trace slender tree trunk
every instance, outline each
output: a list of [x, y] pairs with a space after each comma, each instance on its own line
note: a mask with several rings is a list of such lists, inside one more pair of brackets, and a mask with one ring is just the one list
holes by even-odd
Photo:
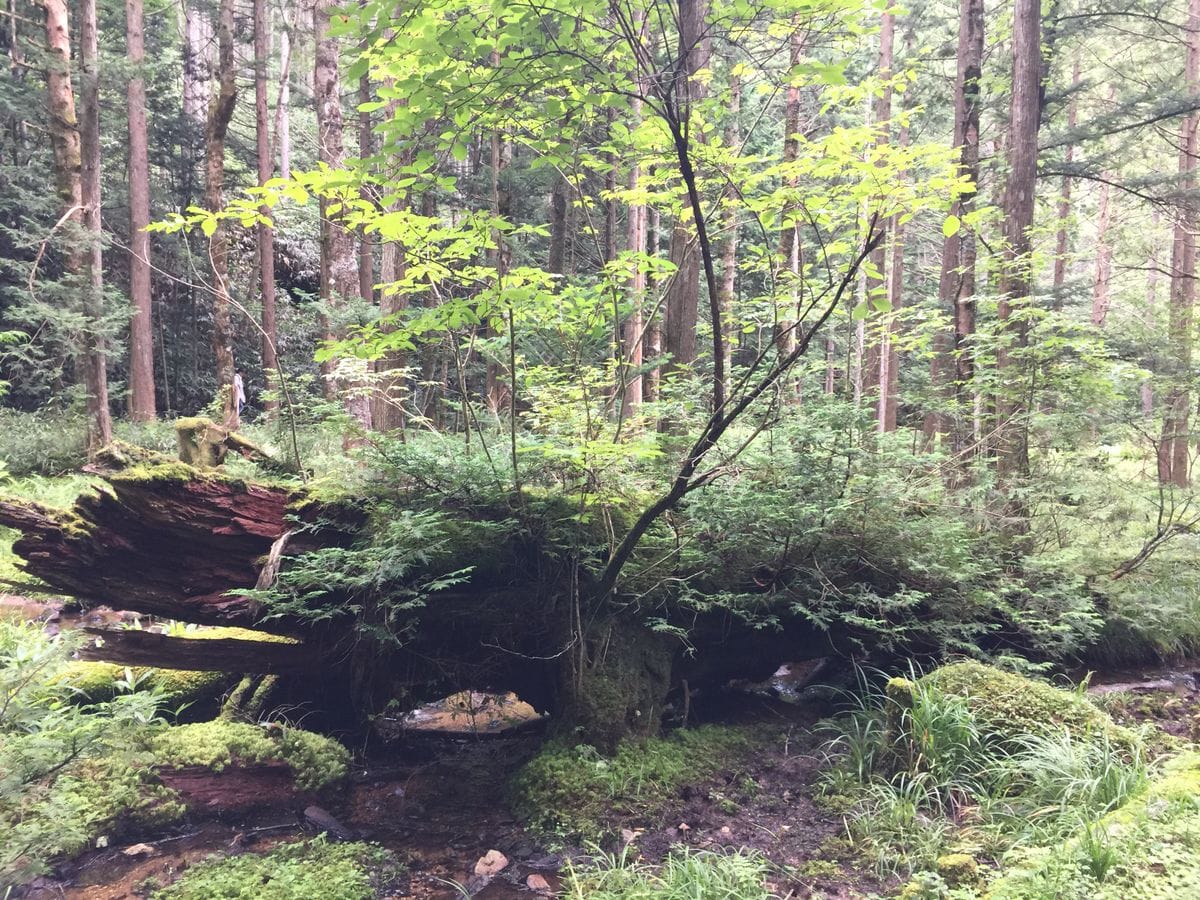
[[[1053, 302], [1056, 310], [1062, 307], [1062, 290], [1065, 283], [1069, 245], [1069, 227], [1071, 212], [1071, 202], [1072, 180], [1069, 174], [1062, 177], [1061, 193], [1057, 208], [1058, 228], [1056, 238], [1053, 280]], [[1072, 134], [1077, 126], [1077, 99], [1080, 83], [1080, 61], [1077, 54], [1073, 65], [1071, 98], [1068, 105], [1068, 131]], [[1075, 157], [1075, 146], [1073, 140], [1067, 144], [1065, 152], [1065, 165], [1069, 171]]]
[[[899, 316], [903, 306], [904, 250], [905, 227], [896, 216], [891, 223], [891, 239], [888, 249], [887, 294], [890, 310], [884, 323], [881, 344], [880, 395], [878, 413], [878, 431], [886, 433], [896, 432], [898, 423], [899, 383], [899, 356], [896, 346]], [[909, 130], [907, 125], [902, 125], [898, 135], [898, 146], [907, 148], [909, 141]]]
[[[696, 226], [688, 206], [684, 205], [686, 211], [676, 218], [671, 236], [668, 255], [676, 270], [667, 287], [662, 341], [664, 352], [671, 356], [664, 370], [671, 371], [690, 366], [695, 360], [701, 259], [697, 245]], [[674, 89], [680, 123], [688, 123], [692, 104], [706, 96], [706, 87], [693, 75], [707, 67], [711, 53], [711, 46], [706, 27], [708, 0], [679, 0], [679, 31], [678, 64], [679, 80]], [[692, 140], [698, 137], [692, 132]]]
[[152, 307], [152, 283], [149, 257], [150, 241], [146, 228], [150, 224], [149, 175], [145, 83], [142, 69], [144, 64], [143, 0], [125, 0], [127, 55], [131, 72], [127, 88], [129, 148], [130, 274], [130, 295], [132, 306], [129, 347], [130, 415], [134, 421], [150, 421], [156, 417]]
[[[270, 48], [268, 26], [269, 7], [266, 0], [254, 0], [254, 55], [257, 174], [259, 186], [263, 185], [275, 175], [274, 156], [271, 145], [267, 79]], [[263, 369], [276, 372], [279, 367], [276, 350], [276, 291], [274, 268], [274, 234], [272, 226], [260, 222], [257, 226], [257, 249], [261, 298], [261, 352]], [[270, 211], [264, 206], [262, 213], [267, 217]], [[267, 410], [272, 411], [278, 405], [273, 402]]]
[[[661, 356], [663, 348], [663, 331], [662, 326], [663, 316], [662, 312], [653, 312], [645, 326], [645, 334], [643, 342], [643, 360], [657, 361]], [[661, 211], [654, 206], [647, 208], [646, 225], [646, 239], [647, 253], [652, 257], [658, 257], [661, 241]], [[643, 380], [643, 401], [653, 402], [659, 399], [661, 376], [661, 367], [657, 365], [647, 370]], [[646, 278], [646, 295], [651, 297], [656, 286], [654, 276], [648, 274]]]
[[[1160, 259], [1158, 238], [1161, 221], [1161, 212], [1156, 206], [1151, 213], [1151, 234], [1149, 262], [1147, 277], [1147, 317], [1150, 322], [1155, 322], [1157, 309]], [[1142, 414], [1148, 419], [1154, 416], [1155, 406], [1154, 378], [1147, 378], [1141, 385]], [[1154, 372], [1157, 361], [1152, 357], [1147, 363], [1147, 368]]]
[[[1197, 233], [1200, 222], [1193, 193], [1196, 187], [1195, 171], [1200, 144], [1197, 133], [1200, 116], [1193, 112], [1182, 119], [1179, 138], [1179, 195], [1182, 199], [1176, 212], [1172, 252], [1168, 339], [1168, 385], [1158, 463], [1160, 483], [1187, 486], [1190, 480], [1188, 435], [1190, 408], [1189, 382], [1192, 376], [1192, 312], [1195, 296]], [[1185, 86], [1188, 96], [1195, 97], [1200, 91], [1200, 0], [1189, 0]]]
[[[340, 53], [337, 40], [329, 34], [330, 15], [334, 6], [331, 0], [317, 0], [314, 10], [314, 30], [316, 47], [314, 73], [319, 160], [335, 170], [345, 163], [344, 135], [339, 76]], [[358, 295], [360, 287], [359, 274], [353, 236], [344, 228], [329, 219], [327, 199], [321, 199], [321, 298], [328, 307], [339, 307]], [[371, 404], [362, 384], [351, 379], [335, 386], [341, 392], [346, 409], [363, 429], [371, 428]], [[327, 323], [327, 333], [333, 338], [333, 329]]]
[[[785, 220], [779, 234], [779, 255], [783, 278], [788, 282], [788, 313], [780, 317], [776, 339], [777, 352], [785, 357], [795, 349], [798, 338], [796, 330], [802, 295], [801, 277], [803, 268], [800, 224]], [[795, 163], [799, 156], [800, 136], [801, 93], [799, 84], [789, 82], [786, 95], [783, 126], [783, 143], [782, 164], [786, 167]], [[797, 20], [789, 39], [789, 68], [795, 68], [802, 60], [804, 48], [804, 36]], [[785, 398], [799, 399], [799, 379], [789, 378], [785, 388]], [[785, 185], [794, 191], [799, 181], [795, 176], [785, 176]], [[788, 203], [785, 209], [785, 218], [797, 213], [794, 204]]]
[[103, 333], [104, 299], [102, 256], [102, 229], [99, 62], [96, 0], [80, 0], [80, 28], [81, 96], [80, 141], [82, 161], [82, 191], [83, 219], [88, 241], [84, 259], [85, 281], [84, 379], [87, 396], [87, 447], [89, 455], [112, 441], [112, 430], [108, 394], [105, 342]]
[[[647, 284], [646, 274], [640, 262], [636, 262], [628, 287], [628, 295], [631, 312], [624, 325], [622, 347], [623, 412], [627, 418], [637, 415], [643, 401], [643, 377], [640, 371], [643, 364], [643, 331], [644, 325], [643, 308]], [[648, 210], [645, 204], [633, 202], [628, 208], [626, 247], [631, 254], [644, 254], [647, 249]], [[642, 123], [642, 100], [636, 98], [631, 100], [629, 126], [632, 131]], [[640, 167], [635, 161], [628, 173], [628, 187], [631, 192], [637, 192], [641, 179]], [[643, 20], [639, 18], [639, 28]], [[641, 88], [639, 77], [639, 93]]]
[[[883, 83], [874, 100], [871, 117], [877, 146], [887, 146], [891, 137], [892, 97], [891, 79], [894, 73], [894, 50], [895, 20], [893, 0], [889, 0], [881, 19], [879, 41], [878, 76]], [[862, 387], [862, 397], [865, 402], [873, 403], [879, 411], [885, 406], [878, 401], [885, 364], [883, 348], [883, 325], [879, 326], [879, 336], [874, 333], [878, 316], [872, 316], [870, 321], [864, 324], [864, 337]], [[869, 299], [886, 298], [888, 291], [887, 265], [888, 261], [886, 244], [881, 243], [871, 255], [871, 265], [867, 277], [866, 289]]]
[[1034, 215], [1037, 154], [1037, 136], [1040, 119], [1040, 76], [1042, 71], [1040, 0], [1016, 0], [1012, 44], [1013, 58], [1008, 147], [1009, 172], [1004, 201], [1004, 247], [1000, 274], [998, 315], [1001, 325], [1002, 339], [996, 356], [1002, 394], [997, 399], [998, 428], [999, 432], [997, 463], [1001, 481], [1028, 472], [1028, 432], [1025, 420], [1028, 404], [1020, 386], [1022, 373], [1013, 371], [1012, 349], [1025, 347], [1027, 332], [1022, 307], [1032, 292], [1031, 249], [1030, 231]]
[[[724, 204], [724, 233], [721, 244], [722, 276], [720, 299], [721, 318], [725, 332], [724, 348], [725, 356], [722, 368], [727, 379], [731, 378], [733, 348], [732, 315], [737, 283], [737, 260], [739, 236], [739, 207], [727, 197]], [[730, 75], [728, 117], [725, 140], [730, 153], [738, 154], [741, 142], [740, 120], [742, 88], [740, 75], [734, 70]], [[799, 249], [797, 245], [796, 254], [798, 258]]]
[[[205, 184], [205, 207], [216, 212], [223, 207], [225, 168], [224, 158], [226, 136], [236, 102], [237, 95], [234, 53], [234, 0], [221, 0], [217, 23], [218, 57], [217, 70], [218, 90], [210, 103], [205, 132], [206, 171]], [[226, 226], [219, 224], [209, 243], [209, 252], [214, 281], [213, 340], [218, 390], [223, 397], [224, 409], [223, 418], [227, 427], [236, 428], [238, 424], [238, 412], [233, 393], [234, 368], [228, 263], [229, 243]]]
[[[362, 297], [374, 304], [374, 288], [375, 280], [373, 247], [366, 233], [362, 232], [358, 237], [358, 258], [359, 292]], [[373, 154], [373, 143], [370, 113], [359, 109], [358, 116], [358, 154], [360, 159], [367, 159]], [[359, 77], [358, 92], [358, 102], [360, 106], [371, 101], [369, 75], [365, 73]], [[362, 194], [363, 198], [369, 200], [369, 193], [364, 189]]]
[[1112, 222], [1112, 209], [1109, 184], [1103, 183], [1099, 190], [1099, 204], [1096, 243], [1096, 264], [1091, 317], [1092, 324], [1098, 327], [1104, 326], [1111, 303], [1110, 281], [1112, 276], [1112, 265], [1113, 249], [1107, 236]]
[[569, 194], [570, 186], [565, 178], [560, 174], [555, 174], [549, 201], [549, 228], [550, 232], [547, 265], [547, 271], [557, 274], [565, 274], [565, 269]]
[[198, 129], [205, 129], [210, 101], [210, 80], [212, 76], [211, 50], [213, 38], [213, 29], [205, 11], [199, 8], [195, 0], [186, 1], [183, 10], [183, 108], [186, 119]]
[[280, 178], [291, 179], [290, 100], [291, 62], [292, 58], [291, 41], [291, 24], [287, 17], [286, 3], [282, 15], [282, 26], [279, 30], [280, 78], [275, 114], [274, 135], [274, 155], [278, 158]]

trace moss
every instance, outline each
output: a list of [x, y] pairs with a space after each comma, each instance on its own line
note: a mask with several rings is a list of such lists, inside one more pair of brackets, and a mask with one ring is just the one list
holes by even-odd
[[[221, 672], [160, 669], [137, 667], [128, 670], [136, 690], [155, 690], [161, 692], [165, 706], [171, 707], [186, 703], [194, 703], [214, 698], [227, 689], [232, 679], [229, 674]], [[126, 679], [126, 667], [104, 662], [84, 662], [77, 661], [69, 664], [57, 678], [78, 692], [80, 699], [95, 703], [109, 701], [123, 689], [118, 684]]]
[[[991, 884], [985, 895], [990, 900], [1038, 900], [1050, 896], [1066, 900], [1124, 900], [1200, 896], [1200, 753], [1191, 752], [1171, 760], [1143, 794], [1094, 823], [1084, 827], [1076, 836], [1055, 847], [1030, 850], [1011, 858], [1003, 875]], [[1111, 862], [1105, 867], [1094, 865], [1103, 854]]]
[[[652, 736], [658, 732], [666, 695], [670, 686], [673, 649], [668, 641], [639, 622], [612, 621], [596, 629], [584, 643], [588, 659], [581, 668], [564, 679], [571, 691], [560, 711], [560, 720], [568, 724], [583, 741], [611, 754], [623, 738]], [[569, 664], [579, 666], [578, 660], [573, 658]]]
[[282, 845], [263, 855], [247, 854], [232, 857], [218, 856], [203, 861], [187, 870], [176, 883], [151, 895], [156, 900], [305, 900], [317, 897], [327, 900], [368, 900], [387, 890], [401, 873], [401, 867], [392, 854], [378, 846], [362, 843], [331, 844], [322, 839]]
[[345, 779], [350, 758], [345, 748], [331, 739], [299, 729], [283, 728], [275, 732], [253, 725], [219, 719], [214, 721], [174, 727], [166, 730], [153, 739], [152, 751], [161, 765], [167, 767], [205, 766], [219, 772], [233, 764], [249, 765], [277, 761], [286, 763], [291, 769], [297, 786], [304, 790], [319, 790]]
[[936, 862], [937, 873], [942, 877], [946, 884], [952, 887], [963, 887], [977, 884], [980, 880], [980, 873], [978, 864], [974, 857], [965, 853], [953, 853], [939, 857]]
[[944, 693], [963, 696], [981, 729], [988, 738], [1002, 742], [1024, 734], [1049, 736], [1067, 729], [1074, 735], [1103, 734], [1116, 746], [1133, 749], [1139, 742], [1133, 732], [1116, 724], [1110, 716], [1091, 703], [1085, 696], [973, 661], [964, 661], [946, 665], [921, 678]]
[[678, 731], [669, 737], [623, 741], [612, 758], [603, 756], [593, 746], [572, 746], [562, 739], [549, 742], [517, 774], [510, 785], [510, 802], [515, 813], [532, 829], [544, 835], [565, 840], [599, 840], [620, 825], [651, 823], [683, 785], [697, 782], [739, 761], [755, 743], [753, 733], [726, 727], [708, 726]]

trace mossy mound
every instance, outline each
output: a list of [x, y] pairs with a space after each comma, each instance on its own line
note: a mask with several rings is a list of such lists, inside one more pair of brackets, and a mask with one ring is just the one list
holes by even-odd
[[202, 766], [219, 772], [232, 765], [251, 765], [283, 761], [291, 770], [296, 786], [303, 790], [318, 791], [346, 778], [350, 755], [344, 747], [332, 739], [298, 729], [282, 727], [265, 728], [254, 725], [220, 719], [213, 721], [173, 727], [158, 734], [153, 738], [151, 749], [158, 764], [165, 768]]
[[1200, 753], [1190, 753], [1172, 760], [1144, 793], [1095, 823], [1085, 826], [1075, 837], [1055, 847], [1029, 850], [1009, 862], [1003, 875], [991, 885], [984, 896], [990, 900], [1039, 900], [1050, 897], [1066, 900], [1134, 900], [1200, 896]]
[[111, 663], [75, 661], [69, 664], [58, 678], [76, 691], [81, 701], [96, 703], [110, 700], [129, 686], [136, 690], [153, 690], [161, 692], [164, 704], [171, 707], [214, 699], [232, 685], [232, 677], [226, 672], [171, 670], [139, 667], [129, 668]]
[[279, 846], [264, 855], [251, 854], [207, 859], [192, 867], [173, 885], [150, 893], [155, 900], [308, 900], [319, 897], [323, 900], [370, 900], [386, 890], [401, 874], [402, 868], [393, 855], [380, 847], [363, 843], [332, 844], [321, 839]]
[[755, 743], [754, 733], [728, 727], [706, 726], [698, 729], [680, 730], [667, 737], [623, 741], [611, 758], [603, 755], [590, 745], [572, 746], [564, 740], [549, 741], [516, 775], [510, 785], [510, 803], [515, 813], [534, 831], [561, 840], [599, 840], [619, 827], [651, 823], [684, 784], [692, 784], [738, 762]]
[[1025, 735], [1051, 736], [1067, 729], [1075, 736], [1104, 735], [1117, 747], [1134, 748], [1139, 742], [1135, 733], [1116, 724], [1112, 718], [1082, 695], [974, 661], [962, 661], [946, 665], [924, 676], [921, 680], [946, 694], [964, 697], [981, 730], [988, 739], [1003, 742]]

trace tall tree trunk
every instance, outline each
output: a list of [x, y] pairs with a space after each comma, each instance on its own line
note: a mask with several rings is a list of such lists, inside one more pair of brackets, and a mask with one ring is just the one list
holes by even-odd
[[560, 174], [555, 174], [549, 200], [549, 242], [547, 264], [547, 271], [557, 274], [565, 274], [569, 194], [570, 186], [566, 179]]
[[[739, 218], [739, 206], [726, 198], [724, 206], [724, 233], [721, 244], [722, 276], [720, 300], [721, 318], [725, 331], [724, 350], [725, 356], [722, 368], [727, 379], [731, 378], [733, 337], [732, 330], [732, 315], [734, 300], [736, 295]], [[740, 120], [742, 88], [740, 76], [735, 69], [730, 76], [728, 113], [729, 118], [725, 135], [725, 141], [730, 153], [739, 155], [741, 140]], [[798, 245], [796, 251], [798, 257]]]
[[1098, 327], [1104, 326], [1111, 303], [1110, 283], [1112, 275], [1112, 264], [1113, 250], [1108, 234], [1112, 220], [1112, 209], [1109, 184], [1103, 183], [1099, 190], [1099, 204], [1096, 243], [1096, 265], [1091, 316], [1092, 324]]
[[[878, 76], [883, 83], [873, 101], [871, 117], [877, 146], [886, 146], [890, 141], [892, 109], [892, 93], [891, 80], [893, 76], [895, 21], [893, 0], [887, 0], [887, 5], [881, 19], [879, 41]], [[871, 325], [864, 323], [864, 338], [862, 372], [862, 400], [875, 404], [877, 410], [883, 408], [878, 399], [884, 367], [882, 325], [878, 337]], [[867, 276], [866, 289], [869, 299], [886, 298], [888, 290], [887, 265], [888, 261], [886, 244], [881, 242], [871, 255], [871, 270]]]
[[[794, 349], [798, 339], [796, 332], [801, 296], [802, 253], [800, 224], [785, 220], [779, 234], [779, 257], [784, 277], [788, 283], [788, 313], [780, 317], [776, 339], [777, 352], [782, 356], [788, 356]], [[789, 81], [784, 109], [782, 163], [785, 167], [796, 162], [799, 156], [800, 136], [801, 93], [799, 85]], [[797, 67], [803, 58], [804, 36], [797, 20], [789, 40], [789, 70]], [[794, 399], [799, 399], [799, 381], [789, 377], [784, 396]], [[798, 183], [797, 177], [787, 176], [785, 182], [786, 186], [794, 190]], [[785, 217], [794, 215], [796, 211], [790, 203], [785, 211]]]
[[[624, 325], [621, 352], [622, 356], [623, 414], [627, 417], [636, 416], [643, 401], [643, 376], [641, 370], [644, 359], [644, 317], [643, 308], [647, 285], [646, 273], [639, 261], [635, 261], [628, 287], [630, 314]], [[644, 203], [633, 202], [628, 207], [626, 247], [631, 254], [644, 254], [647, 250], [648, 209]], [[642, 122], [642, 99], [636, 97], [631, 100], [629, 128], [634, 131]], [[628, 187], [631, 192], [637, 192], [641, 181], [640, 165], [635, 161], [631, 166], [628, 177]], [[644, 17], [639, 12], [637, 22], [638, 30], [644, 35]], [[640, 76], [636, 80], [639, 94], [645, 89]]]
[[[927, 421], [926, 434], [951, 432], [953, 453], [960, 458], [966, 453], [972, 437], [974, 364], [971, 344], [975, 329], [976, 237], [970, 225], [960, 225], [959, 229], [944, 239], [938, 293], [941, 308], [950, 312], [952, 319], [952, 340], [940, 341], [934, 360], [933, 385], [941, 396], [954, 400], [954, 414], [952, 423], [939, 415]], [[972, 188], [954, 201], [950, 212], [961, 222], [974, 210], [979, 175], [980, 141], [981, 78], [984, 44], [984, 0], [960, 0], [960, 11], [954, 108], [954, 146], [960, 148], [959, 171], [971, 181]]]
[[87, 416], [87, 450], [90, 455], [112, 441], [112, 430], [108, 394], [105, 342], [103, 334], [104, 298], [102, 255], [102, 228], [99, 63], [96, 0], [80, 0], [80, 28], [81, 96], [80, 141], [82, 169], [81, 188], [83, 220], [88, 240], [84, 260], [85, 286], [84, 316], [85, 320], [83, 358]]
[[[1200, 225], [1195, 199], [1197, 154], [1200, 149], [1197, 132], [1200, 116], [1192, 112], [1182, 119], [1179, 138], [1179, 195], [1182, 199], [1176, 211], [1172, 251], [1168, 337], [1168, 393], [1165, 401], [1162, 434], [1159, 447], [1158, 469], [1160, 482], [1185, 487], [1189, 482], [1189, 445], [1188, 436], [1190, 405], [1189, 382], [1192, 376], [1192, 309], [1195, 297], [1197, 230]], [[1189, 0], [1188, 13], [1185, 89], [1189, 97], [1195, 97], [1200, 91], [1200, 0]]]
[[[1147, 279], [1147, 320], [1155, 323], [1158, 298], [1160, 256], [1158, 236], [1160, 231], [1161, 215], [1159, 208], [1155, 207], [1151, 213], [1151, 235], [1149, 260]], [[1154, 416], [1155, 404], [1155, 395], [1153, 377], [1145, 379], [1141, 387], [1142, 413], [1148, 419]], [[1147, 362], [1147, 366], [1152, 372], [1156, 368], [1155, 361], [1156, 352]]]
[[[369, 302], [374, 303], [374, 286], [375, 282], [373, 246], [366, 232], [361, 232], [358, 236], [358, 258], [359, 294]], [[358, 114], [358, 155], [360, 159], [367, 159], [373, 154], [372, 126], [369, 112], [359, 109]], [[371, 100], [369, 75], [365, 72], [359, 77], [358, 92], [358, 102], [360, 106], [367, 104]], [[370, 200], [369, 193], [364, 187], [362, 193], [363, 199]]]
[[[880, 392], [877, 423], [879, 432], [890, 433], [897, 431], [899, 394], [899, 356], [896, 345], [898, 330], [899, 314], [903, 305], [904, 250], [905, 227], [898, 217], [892, 217], [887, 278], [887, 295], [890, 309], [883, 326], [880, 360]], [[900, 129], [897, 140], [900, 147], [907, 147], [909, 142], [909, 129], [906, 123]]]
[[[267, 79], [270, 48], [268, 24], [269, 8], [266, 0], [254, 0], [254, 57], [257, 176], [259, 186], [263, 185], [273, 177], [275, 169], [270, 137], [270, 123]], [[274, 232], [271, 226], [261, 222], [257, 226], [257, 249], [261, 298], [261, 357], [264, 370], [277, 371], [279, 367], [276, 350], [276, 290], [274, 268]], [[261, 214], [269, 217], [269, 209], [264, 207]]]
[[281, 14], [282, 26], [279, 31], [280, 79], [275, 112], [274, 137], [274, 154], [278, 160], [280, 177], [290, 180], [291, 172], [290, 103], [290, 90], [292, 51], [291, 44], [291, 23], [288, 19], [286, 5]]
[[[329, 20], [334, 4], [329, 0], [317, 0], [314, 9], [314, 30], [316, 46], [314, 73], [319, 161], [334, 169], [340, 168], [345, 162], [344, 138], [338, 67], [341, 60], [337, 39], [329, 35]], [[360, 285], [353, 236], [344, 228], [329, 219], [328, 202], [324, 197], [321, 202], [321, 298], [328, 305], [334, 307], [344, 304], [358, 294]], [[350, 380], [337, 386], [347, 410], [364, 430], [371, 428], [370, 401], [361, 384]], [[327, 336], [334, 337], [333, 330], [327, 323]]]
[[134, 421], [150, 421], [156, 417], [152, 307], [152, 289], [149, 236], [145, 230], [150, 223], [149, 178], [145, 84], [142, 69], [144, 63], [143, 0], [125, 0], [127, 55], [131, 71], [127, 89], [129, 157], [128, 169], [130, 226], [130, 295], [132, 306], [129, 347], [130, 415]]
[[[648, 360], [657, 361], [661, 356], [663, 348], [663, 312], [653, 311], [644, 327], [645, 333], [642, 350], [644, 363]], [[661, 212], [655, 205], [647, 208], [646, 225], [646, 241], [647, 253], [652, 257], [657, 257], [660, 249], [661, 239]], [[656, 365], [645, 373], [643, 380], [643, 401], [653, 402], [659, 399], [661, 380], [661, 367]], [[646, 278], [646, 288], [647, 296], [652, 296], [655, 285], [655, 277], [649, 273]], [[654, 167], [650, 166], [650, 173], [652, 176]]]
[[195, 0], [185, 1], [183, 12], [183, 109], [187, 120], [199, 129], [203, 129], [206, 125], [211, 93], [210, 80], [212, 76], [211, 50], [213, 37], [213, 29], [206, 10], [200, 8]]
[[[225, 168], [225, 143], [237, 96], [234, 50], [234, 0], [220, 0], [217, 25], [218, 55], [217, 69], [218, 89], [210, 102], [205, 132], [205, 207], [213, 212], [223, 208]], [[233, 386], [235, 367], [233, 353], [228, 264], [229, 242], [226, 226], [219, 224], [208, 245], [214, 283], [213, 314], [213, 342], [218, 390], [223, 398], [223, 420], [226, 427], [237, 428], [238, 413]]]
[[[676, 269], [667, 287], [664, 308], [663, 351], [671, 357], [664, 370], [670, 371], [689, 366], [695, 361], [701, 259], [690, 209], [685, 205], [685, 211], [676, 218], [670, 241], [668, 256]], [[706, 87], [693, 75], [708, 66], [712, 46], [706, 30], [707, 0], [679, 0], [679, 40], [677, 62], [680, 78], [674, 89], [679, 118], [685, 128], [691, 114], [691, 105], [706, 96]], [[692, 140], [697, 139], [697, 131], [691, 131]]]
[[[1065, 283], [1069, 242], [1069, 227], [1071, 211], [1071, 200], [1072, 180], [1069, 174], [1063, 176], [1060, 196], [1057, 208], [1058, 228], [1056, 238], [1053, 277], [1053, 301], [1055, 308], [1062, 308], [1062, 290]], [[1073, 64], [1072, 81], [1072, 92], [1068, 107], [1068, 131], [1072, 134], [1077, 126], [1078, 114], [1077, 105], [1080, 82], [1080, 61], [1077, 54]], [[1075, 147], [1073, 139], [1067, 145], [1065, 151], [1065, 165], [1069, 171], [1075, 157]]]
[[998, 381], [1003, 392], [997, 401], [999, 439], [997, 450], [998, 472], [1002, 480], [1028, 472], [1027, 400], [1020, 392], [1021, 373], [1013, 372], [1012, 349], [1024, 347], [1027, 339], [1027, 328], [1021, 308], [1032, 292], [1031, 249], [1030, 231], [1034, 216], [1038, 132], [1040, 117], [1040, 76], [1042, 70], [1040, 0], [1016, 0], [1013, 29], [1012, 53], [1013, 57], [1008, 146], [1009, 171], [1004, 200], [1004, 246], [1000, 273], [998, 317], [1001, 323], [1002, 339], [997, 352]]

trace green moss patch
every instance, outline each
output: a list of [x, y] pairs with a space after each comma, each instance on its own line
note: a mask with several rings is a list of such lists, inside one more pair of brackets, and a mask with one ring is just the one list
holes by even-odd
[[565, 840], [598, 840], [621, 825], [649, 823], [686, 783], [694, 783], [738, 762], [754, 744], [753, 736], [746, 731], [725, 727], [707, 726], [697, 729], [677, 731], [668, 737], [622, 742], [613, 756], [605, 757], [590, 745], [574, 746], [559, 740], [548, 742], [537, 755], [518, 772], [510, 786], [511, 805], [515, 813], [534, 831]]
[[1067, 729], [1075, 736], [1104, 735], [1116, 746], [1131, 748], [1137, 745], [1139, 739], [1132, 731], [1117, 725], [1109, 715], [1090, 702], [1085, 696], [974, 661], [964, 661], [945, 665], [920, 679], [944, 693], [963, 697], [985, 737], [1003, 742], [1019, 735], [1051, 736]]
[[1050, 897], [1062, 900], [1122, 900], [1200, 896], [1200, 754], [1192, 752], [1170, 761], [1159, 778], [1140, 796], [1093, 824], [1083, 826], [1076, 836], [1058, 846], [1014, 853], [1006, 862], [1004, 875], [991, 885], [985, 896], [991, 900], [1039, 900]]
[[369, 900], [387, 889], [400, 875], [401, 867], [392, 854], [380, 847], [362, 843], [331, 844], [320, 838], [310, 841], [282, 845], [263, 855], [252, 854], [208, 859], [192, 867], [174, 884], [151, 895], [156, 900], [311, 900]]
[[229, 687], [233, 678], [224, 672], [156, 669], [140, 667], [130, 668], [103, 662], [73, 662], [67, 666], [59, 678], [77, 692], [80, 699], [90, 702], [103, 702], [111, 699], [124, 689], [123, 684], [132, 685], [135, 690], [155, 690], [160, 692], [166, 706], [173, 706], [213, 699]]
[[332, 739], [298, 729], [286, 728], [267, 728], [226, 720], [216, 720], [170, 728], [153, 737], [152, 751], [159, 765], [168, 768], [201, 766], [220, 772], [232, 764], [251, 765], [273, 762], [285, 762], [292, 771], [297, 788], [313, 791], [320, 790], [345, 778], [350, 758], [348, 751]]

